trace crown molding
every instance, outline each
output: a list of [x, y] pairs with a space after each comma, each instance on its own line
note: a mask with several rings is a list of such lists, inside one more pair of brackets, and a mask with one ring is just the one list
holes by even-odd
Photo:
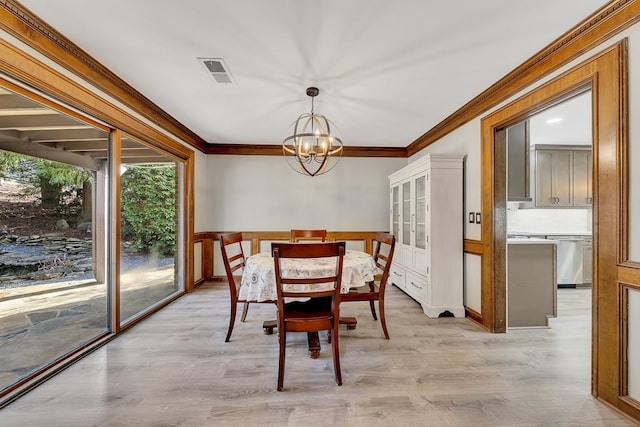
[[[253, 155], [276, 156], [283, 156], [283, 151], [281, 145], [218, 144], [209, 144], [203, 153], [208, 154], [237, 155]], [[407, 158], [407, 148], [383, 147], [345, 146], [344, 146], [341, 157], [374, 157], [397, 158]]]
[[0, 0], [0, 28], [35, 50], [63, 67], [90, 84], [113, 97], [144, 117], [154, 122], [195, 148], [203, 151], [206, 145], [205, 141], [158, 106], [120, 78], [75, 44], [47, 24], [26, 8], [17, 2], [9, 0]]
[[[281, 146], [276, 146], [233, 144], [209, 144], [161, 108], [116, 75], [79, 47], [19, 3], [11, 0], [0, 0], [0, 28], [35, 50], [63, 67], [90, 84], [113, 97], [142, 116], [156, 123], [191, 146], [206, 154], [265, 155], [282, 155]], [[348, 157], [407, 157], [406, 148], [383, 147], [346, 147], [343, 156]]]
[[529, 86], [554, 71], [604, 42], [640, 20], [640, 6], [637, 0], [613, 0], [571, 29], [460, 108], [410, 144], [407, 148], [408, 156], [412, 155], [434, 143], [446, 135], [501, 103], [517, 92]]
[[[343, 156], [366, 157], [405, 157], [410, 156], [427, 147], [454, 130], [491, 109], [511, 96], [632, 25], [640, 19], [640, 6], [637, 0], [613, 0], [567, 32], [414, 141], [405, 148], [383, 147], [346, 147]], [[0, 0], [0, 28], [43, 55], [54, 61], [97, 88], [107, 93], [146, 118], [158, 124], [193, 147], [206, 154], [267, 155], [281, 155], [280, 145], [209, 144], [73, 43], [16, 1]]]

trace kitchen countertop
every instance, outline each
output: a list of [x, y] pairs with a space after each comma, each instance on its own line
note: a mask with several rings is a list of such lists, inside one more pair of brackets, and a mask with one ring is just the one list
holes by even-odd
[[560, 232], [538, 232], [516, 231], [509, 231], [507, 236], [533, 236], [537, 237], [544, 236], [572, 236], [591, 237], [592, 233], [587, 231], [579, 232], [568, 232], [564, 233]]
[[511, 245], [514, 244], [557, 244], [557, 241], [555, 240], [541, 238], [537, 238], [533, 237], [535, 238], [507, 238], [507, 244]]

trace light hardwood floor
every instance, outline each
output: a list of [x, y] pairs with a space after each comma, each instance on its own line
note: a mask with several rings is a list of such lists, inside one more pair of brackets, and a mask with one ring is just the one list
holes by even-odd
[[342, 331], [340, 338], [343, 386], [336, 387], [329, 348], [324, 340], [320, 360], [306, 357], [306, 335], [296, 334], [289, 338], [284, 392], [276, 392], [278, 337], [262, 335], [262, 321], [273, 317], [275, 308], [270, 305], [251, 305], [246, 323], [238, 322], [230, 343], [224, 343], [228, 314], [228, 291], [225, 284], [209, 284], [175, 302], [0, 411], [0, 426], [398, 426], [630, 426], [637, 425], [590, 396], [590, 289], [559, 290], [559, 318], [551, 320], [549, 329], [513, 330], [506, 334], [489, 334], [467, 319], [428, 319], [417, 304], [393, 286], [387, 289], [387, 318], [391, 340], [384, 340], [379, 322], [373, 321], [366, 303], [343, 304], [343, 314], [355, 314], [358, 319], [357, 331]]

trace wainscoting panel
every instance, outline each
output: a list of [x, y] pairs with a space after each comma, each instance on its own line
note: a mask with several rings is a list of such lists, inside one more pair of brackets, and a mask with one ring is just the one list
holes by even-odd
[[[640, 336], [636, 333], [628, 333], [628, 353], [627, 358], [628, 364], [627, 368], [628, 372], [628, 396], [640, 402], [640, 362]], [[628, 325], [640, 325], [640, 289], [629, 289], [628, 290]], [[627, 329], [635, 332], [636, 328], [631, 327]]]
[[480, 314], [482, 313], [481, 300], [481, 272], [482, 256], [465, 252], [464, 257], [464, 282], [465, 286], [464, 301], [464, 305], [469, 308]]
[[[227, 232], [215, 231], [194, 233], [194, 284], [199, 285], [207, 281], [225, 281], [226, 277], [219, 244], [219, 236]], [[271, 242], [285, 242], [289, 241], [290, 230], [284, 231], [270, 231], [266, 232], [254, 231], [243, 231], [243, 250], [246, 257], [256, 253], [270, 251]], [[327, 231], [327, 241], [346, 241], [347, 249], [371, 253], [376, 231]]]
[[202, 242], [198, 242], [194, 244], [194, 282], [196, 283], [200, 282], [203, 278], [202, 259], [202, 246], [203, 246]]

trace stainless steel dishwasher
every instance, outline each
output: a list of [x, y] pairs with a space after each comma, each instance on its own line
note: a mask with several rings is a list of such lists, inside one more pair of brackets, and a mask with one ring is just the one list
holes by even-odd
[[546, 238], [557, 241], [557, 279], [558, 287], [572, 287], [583, 284], [584, 280], [583, 275], [583, 248], [584, 238], [580, 236], [560, 235], [553, 235]]
[[591, 236], [589, 236], [584, 238], [583, 247], [583, 285], [589, 287], [592, 283], [592, 266], [593, 248], [592, 243], [593, 241]]

